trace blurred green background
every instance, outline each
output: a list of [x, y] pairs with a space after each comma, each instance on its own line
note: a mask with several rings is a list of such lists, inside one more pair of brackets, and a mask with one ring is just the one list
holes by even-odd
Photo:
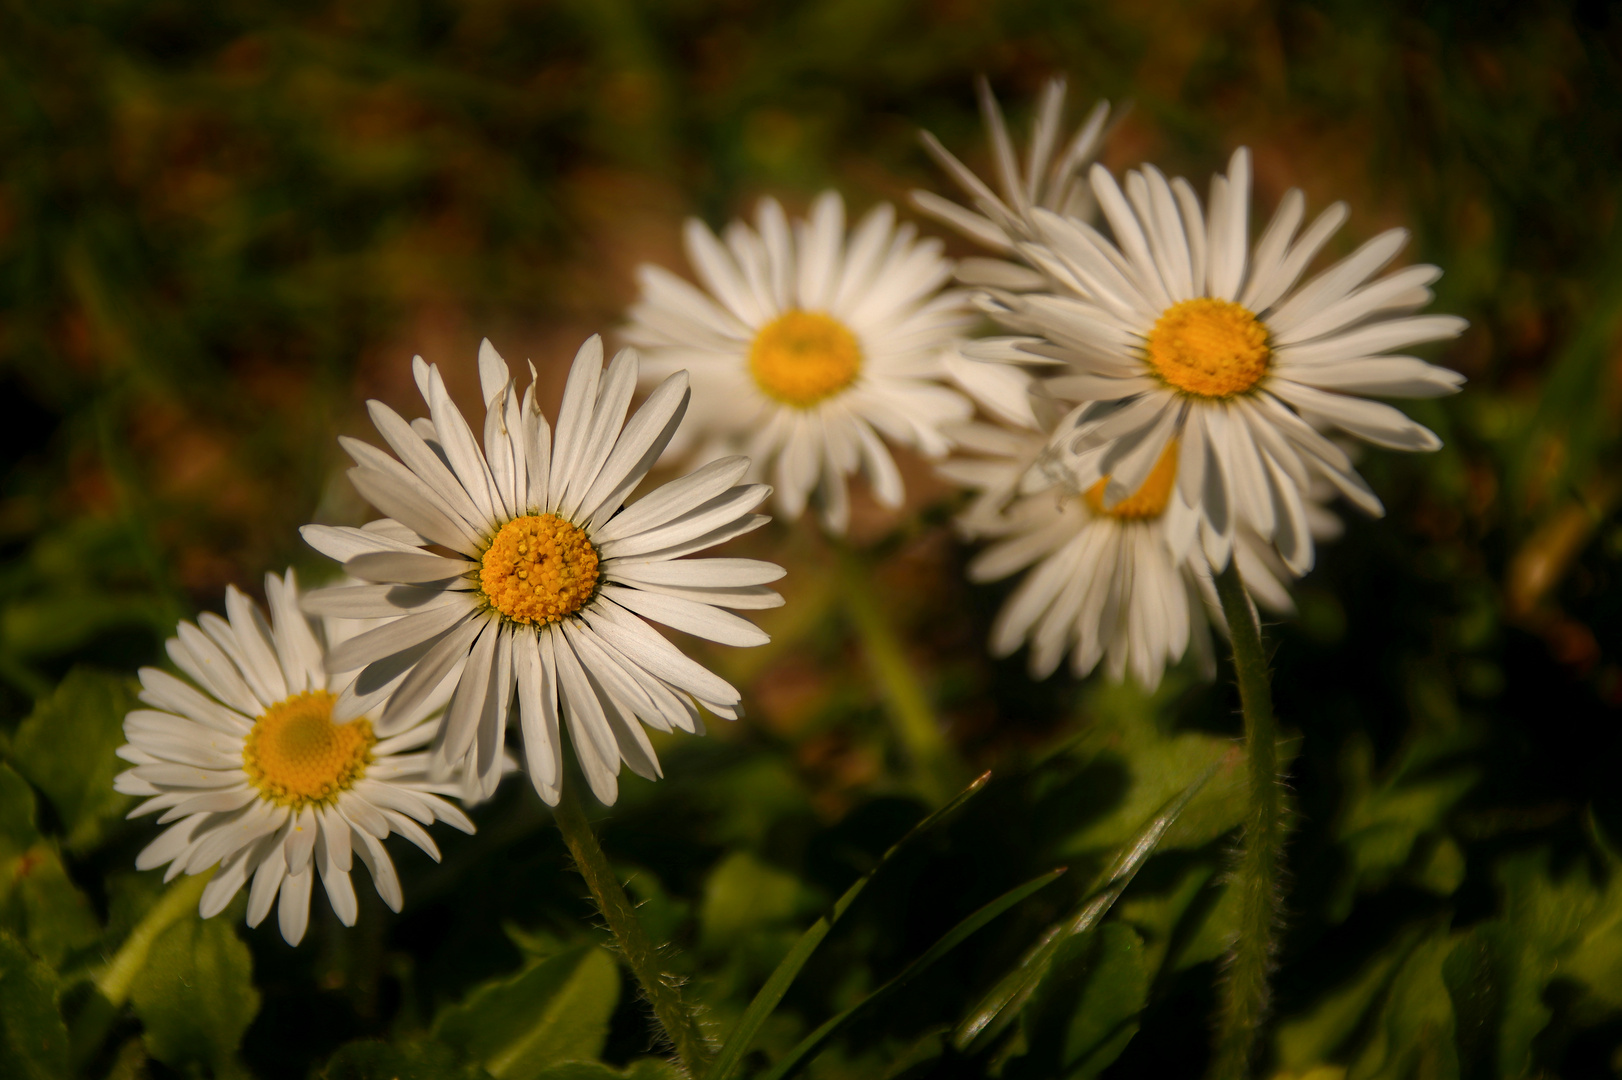
[[[300, 523], [365, 521], [334, 436], [370, 436], [365, 398], [420, 413], [408, 372], [413, 352], [441, 365], [465, 409], [475, 406], [478, 339], [540, 367], [549, 411], [578, 342], [619, 325], [639, 261], [683, 268], [678, 229], [688, 213], [718, 224], [770, 192], [797, 209], [830, 184], [858, 211], [919, 186], [947, 190], [916, 141], [922, 126], [979, 169], [988, 164], [972, 80], [985, 73], [1020, 129], [1043, 79], [1066, 74], [1075, 118], [1100, 96], [1129, 107], [1104, 160], [1204, 178], [1240, 143], [1254, 148], [1259, 215], [1297, 185], [1313, 209], [1344, 198], [1353, 209], [1334, 254], [1396, 223], [1415, 234], [1405, 258], [1443, 266], [1435, 309], [1467, 316], [1472, 328], [1436, 359], [1469, 376], [1462, 396], [1411, 407], [1448, 445], [1424, 459], [1370, 453], [1364, 471], [1390, 508], [1383, 522], [1356, 519], [1299, 588], [1300, 615], [1272, 626], [1279, 714], [1294, 733], [1292, 879], [1266, 1070], [1285, 1076], [1610, 1076], [1622, 1071], [1622, 703], [1621, 240], [1622, 12], [1607, 3], [852, 1], [519, 2], [0, 2], [0, 547], [0, 730], [11, 772], [1, 773], [0, 925], [44, 965], [72, 1023], [88, 978], [150, 906], [159, 884], [130, 868], [152, 827], [119, 823], [125, 804], [104, 792], [130, 672], [158, 659], [175, 623], [291, 562], [311, 579], [330, 572], [297, 538]], [[979, 904], [1052, 865], [1072, 873], [966, 944], [811, 1066], [812, 1076], [1192, 1076], [1202, 1068], [1224, 930], [1221, 873], [1236, 820], [1234, 693], [1175, 672], [1156, 696], [1058, 677], [1038, 686], [981, 647], [1003, 591], [965, 585], [946, 489], [912, 461], [904, 513], [858, 507], [855, 570], [804, 527], [773, 525], [743, 546], [791, 569], [768, 648], [702, 656], [743, 688], [750, 717], [703, 740], [661, 742], [666, 782], [627, 781], [603, 838], [722, 1034], [796, 933], [926, 811], [910, 761], [888, 733], [898, 691], [830, 582], [859, 573], [968, 775], [989, 767], [997, 778], [957, 821], [886, 869], [764, 1031], [756, 1066], [888, 977]], [[353, 1039], [393, 1039], [439, 1070], [490, 1059], [457, 1034], [456, 1003], [601, 939], [538, 799], [517, 781], [477, 814], [480, 836], [444, 838], [444, 865], [398, 851], [408, 907], [394, 918], [364, 886], [361, 925], [344, 931], [319, 899], [302, 949], [220, 917], [239, 1009], [204, 1050], [153, 1038], [166, 1020], [141, 1000], [71, 1066], [83, 1075], [307, 1075]], [[1087, 886], [1109, 852], [1210, 761], [1227, 765], [1021, 1031], [990, 1050], [952, 1051], [941, 1034]], [[630, 983], [602, 973], [577, 1051], [620, 1067], [655, 1050]], [[327, 1075], [369, 1075], [358, 1051]]]

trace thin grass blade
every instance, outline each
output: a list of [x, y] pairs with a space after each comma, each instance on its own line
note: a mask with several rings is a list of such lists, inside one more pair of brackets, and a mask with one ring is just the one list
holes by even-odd
[[808, 1036], [763, 1076], [761, 1080], [785, 1080], [813, 1058], [833, 1038], [858, 1016], [905, 985], [970, 936], [1000, 915], [1061, 876], [1067, 869], [1061, 867], [1028, 881], [991, 901], [963, 920], [902, 971], [857, 1004], [832, 1018]]
[[1215, 764], [1169, 802], [1117, 853], [1101, 884], [1073, 915], [1051, 926], [1010, 971], [981, 1000], [959, 1025], [953, 1036], [953, 1045], [962, 1052], [973, 1043], [989, 1041], [1018, 1015], [1044, 977], [1063, 941], [1092, 930], [1118, 899], [1186, 807], [1216, 771]]
[[734, 1076], [760, 1028], [771, 1014], [822, 941], [879, 870], [911, 841], [935, 828], [953, 816], [988, 783], [991, 773], [986, 771], [950, 801], [924, 818], [886, 851], [874, 868], [851, 885], [828, 912], [809, 928], [772, 973], [745, 1011], [705, 1076], [705, 1080], [729, 1080]]

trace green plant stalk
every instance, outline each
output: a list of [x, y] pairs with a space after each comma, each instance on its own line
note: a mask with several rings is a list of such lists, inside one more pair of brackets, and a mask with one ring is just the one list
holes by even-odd
[[1239, 925], [1223, 988], [1212, 1075], [1215, 1080], [1241, 1080], [1250, 1074], [1259, 1034], [1269, 1007], [1269, 979], [1281, 901], [1279, 881], [1284, 833], [1282, 789], [1278, 777], [1277, 736], [1267, 665], [1254, 610], [1233, 560], [1215, 581], [1229, 631], [1244, 721], [1249, 797], [1232, 887], [1239, 890]]
[[885, 700], [895, 736], [902, 747], [917, 791], [933, 806], [943, 805], [960, 789], [965, 773], [940, 728], [923, 686], [905, 655], [903, 643], [880, 607], [872, 574], [862, 555], [843, 549], [839, 556], [840, 589], [847, 612], [867, 662]]
[[182, 877], [171, 885], [135, 926], [111, 961], [95, 980], [96, 989], [115, 1008], [122, 1006], [128, 996], [135, 977], [144, 967], [152, 946], [157, 937], [198, 905], [205, 887], [214, 874], [213, 868], [200, 874]]
[[565, 780], [553, 817], [580, 873], [619, 946], [622, 957], [630, 967], [656, 1017], [690, 1075], [701, 1077], [708, 1071], [714, 1051], [672, 980], [661, 969], [656, 951], [593, 832], [574, 790], [575, 785]]
[[70, 1021], [70, 1056], [76, 1071], [80, 1071], [94, 1058], [128, 998], [135, 978], [145, 966], [154, 942], [166, 930], [195, 910], [215, 868], [200, 874], [182, 877], [169, 886], [131, 931], [112, 958], [93, 979], [93, 990], [80, 1005]]

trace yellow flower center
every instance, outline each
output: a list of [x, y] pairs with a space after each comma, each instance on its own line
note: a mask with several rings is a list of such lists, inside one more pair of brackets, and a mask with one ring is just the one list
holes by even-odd
[[1083, 493], [1082, 498], [1093, 512], [1125, 520], [1141, 520], [1157, 518], [1165, 511], [1173, 491], [1177, 473], [1178, 440], [1174, 439], [1169, 442], [1141, 487], [1134, 493], [1111, 508], [1105, 510], [1104, 499], [1109, 477], [1101, 480]]
[[556, 622], [580, 609], [592, 596], [599, 579], [599, 556], [583, 530], [553, 513], [515, 518], [502, 527], [483, 556], [479, 576], [484, 596], [489, 605], [511, 620], [524, 624]]
[[363, 776], [376, 740], [369, 721], [363, 717], [341, 725], [330, 719], [336, 696], [320, 690], [295, 695], [270, 707], [257, 720], [245, 740], [242, 765], [250, 781], [268, 800], [296, 809], [314, 803], [329, 803]]
[[755, 337], [749, 352], [749, 370], [762, 392], [783, 404], [805, 409], [848, 388], [856, 379], [862, 366], [862, 352], [856, 337], [843, 323], [824, 313], [790, 310], [764, 326]]
[[1255, 385], [1267, 371], [1270, 356], [1266, 327], [1245, 307], [1225, 300], [1205, 297], [1177, 302], [1162, 313], [1147, 338], [1147, 360], [1152, 369], [1168, 384], [1187, 393], [1210, 398], [1224, 398], [1245, 392]]

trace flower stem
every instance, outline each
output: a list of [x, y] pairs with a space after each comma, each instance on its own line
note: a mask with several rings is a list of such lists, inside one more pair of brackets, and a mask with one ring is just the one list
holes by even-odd
[[610, 865], [575, 794], [575, 785], [566, 781], [562, 786], [560, 801], [554, 809], [554, 819], [580, 872], [661, 1026], [668, 1035], [681, 1062], [692, 1076], [702, 1076], [712, 1061], [714, 1052], [690, 1009], [683, 1002], [677, 986], [660, 968], [657, 954], [635, 912], [634, 907]]
[[877, 600], [878, 591], [869, 563], [858, 553], [842, 549], [839, 554], [839, 576], [845, 607], [868, 664], [884, 698], [895, 737], [900, 744], [912, 774], [913, 787], [932, 805], [941, 806], [960, 790], [967, 775], [940, 728], [924, 687], [906, 656], [902, 642]]
[[1282, 791], [1278, 775], [1277, 738], [1267, 663], [1255, 614], [1235, 563], [1231, 561], [1215, 582], [1229, 630], [1244, 720], [1249, 796], [1233, 887], [1239, 890], [1239, 926], [1223, 990], [1212, 1077], [1216, 1080], [1241, 1080], [1250, 1074], [1260, 1029], [1269, 1007], [1269, 984], [1281, 898], [1279, 888], [1284, 832]]

